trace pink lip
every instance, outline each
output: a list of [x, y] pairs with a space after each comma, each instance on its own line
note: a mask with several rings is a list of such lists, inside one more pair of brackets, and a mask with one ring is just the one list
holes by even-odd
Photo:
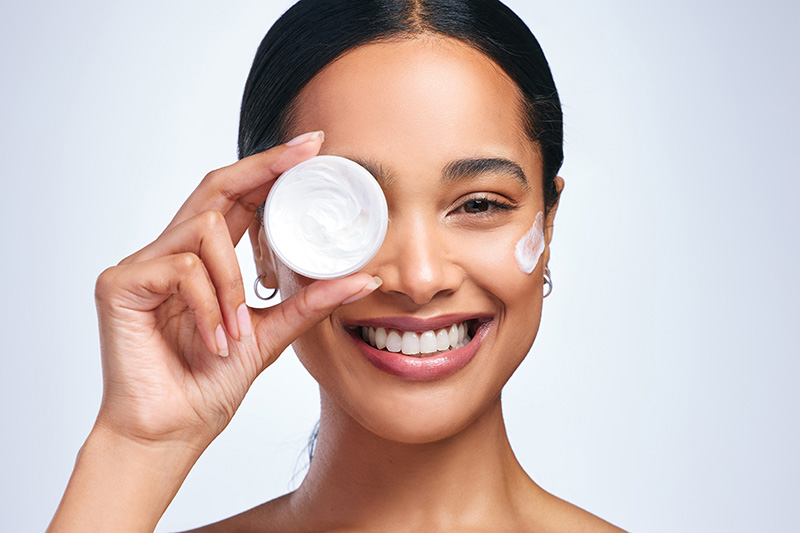
[[[423, 357], [412, 356], [377, 349], [362, 340], [355, 331], [351, 331], [351, 338], [365, 358], [377, 368], [392, 375], [413, 381], [430, 381], [445, 378], [457, 372], [471, 361], [479, 349], [493, 322], [489, 321], [480, 324], [474, 336], [466, 346], [439, 354]], [[400, 327], [396, 321], [391, 321], [395, 329], [402, 329], [406, 331], [424, 331], [437, 328], [429, 326], [433, 321], [426, 321], [424, 328], [418, 329]], [[386, 327], [387, 321], [378, 319], [379, 327]], [[463, 321], [463, 319], [443, 323], [441, 326]], [[359, 324], [368, 325], [371, 321], [366, 321]]]

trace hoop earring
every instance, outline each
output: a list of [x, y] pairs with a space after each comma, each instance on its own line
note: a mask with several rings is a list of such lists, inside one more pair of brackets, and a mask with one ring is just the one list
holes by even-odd
[[261, 300], [267, 301], [275, 297], [278, 292], [278, 288], [274, 288], [272, 294], [266, 297], [262, 296], [259, 291], [259, 287], [261, 284], [261, 280], [264, 275], [259, 275], [256, 279], [254, 285], [254, 291], [257, 297]]
[[544, 284], [547, 285], [547, 289], [543, 297], [544, 298], [548, 297], [552, 293], [553, 285], [551, 275], [549, 267], [546, 266], [544, 269]]

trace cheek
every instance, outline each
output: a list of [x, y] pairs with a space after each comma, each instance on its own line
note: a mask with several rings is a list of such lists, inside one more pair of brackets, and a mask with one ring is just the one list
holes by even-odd
[[[324, 321], [311, 328], [292, 343], [292, 346], [298, 358], [311, 374], [315, 377], [314, 359], [307, 356], [313, 349], [313, 347], [320, 345], [320, 338]], [[293, 296], [302, 288], [313, 282], [313, 280], [303, 277], [297, 274], [284, 265], [278, 266], [278, 281], [281, 298], [284, 301]]]
[[312, 280], [300, 276], [282, 264], [277, 265], [277, 273], [278, 283], [281, 299], [285, 300], [291, 297], [299, 291], [304, 286], [309, 284]]
[[[534, 281], [536, 275], [529, 275], [523, 271], [516, 256], [516, 251], [520, 242], [525, 241], [524, 235], [529, 228], [520, 227], [512, 229], [506, 228], [491, 232], [478, 232], [464, 237], [464, 241], [458, 249], [462, 250], [459, 261], [468, 273], [469, 277], [494, 295], [507, 306], [518, 299], [520, 291], [528, 293], [536, 287]], [[535, 262], [530, 271], [535, 271]]]
[[484, 291], [497, 300], [500, 306], [500, 324], [498, 340], [503, 347], [502, 352], [509, 354], [518, 354], [506, 362], [514, 369], [528, 352], [535, 338], [541, 317], [543, 289], [541, 267], [535, 262], [530, 274], [523, 272], [516, 256], [517, 246], [531, 228], [521, 226], [512, 231], [506, 229], [477, 236], [473, 236], [470, 240], [471, 245], [461, 257], [461, 263], [468, 272], [469, 278]]

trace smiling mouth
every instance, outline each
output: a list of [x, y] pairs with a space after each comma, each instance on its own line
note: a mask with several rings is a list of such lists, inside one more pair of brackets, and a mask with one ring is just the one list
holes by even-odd
[[466, 346], [472, 339], [478, 326], [478, 320], [469, 320], [456, 323], [446, 327], [419, 332], [405, 331], [391, 328], [360, 326], [356, 327], [355, 333], [359, 335], [364, 342], [379, 350], [394, 353], [400, 353], [421, 358], [444, 353]]

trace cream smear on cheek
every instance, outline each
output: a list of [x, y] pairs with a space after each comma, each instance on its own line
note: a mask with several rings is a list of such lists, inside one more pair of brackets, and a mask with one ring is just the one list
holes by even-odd
[[515, 249], [515, 256], [520, 269], [527, 274], [531, 274], [537, 266], [540, 257], [544, 250], [543, 212], [539, 212], [531, 228], [517, 243]]

